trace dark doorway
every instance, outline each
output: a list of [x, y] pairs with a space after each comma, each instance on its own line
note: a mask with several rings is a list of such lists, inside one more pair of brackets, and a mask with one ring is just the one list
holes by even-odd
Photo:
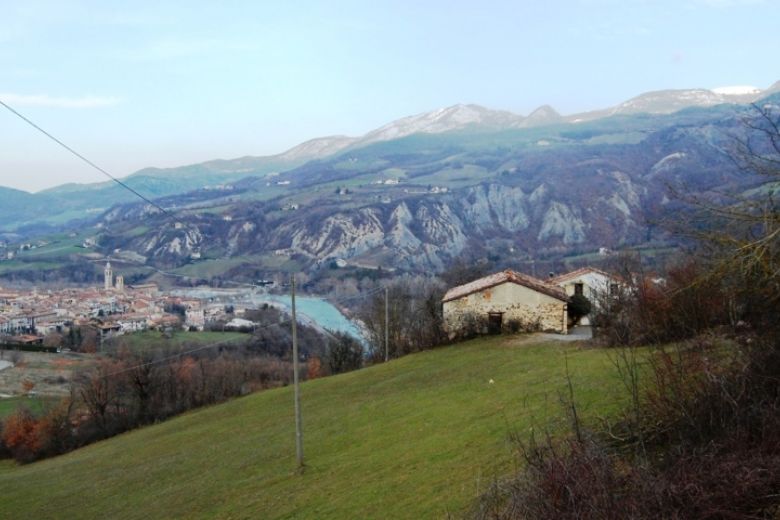
[[497, 312], [489, 312], [488, 315], [488, 334], [500, 334], [502, 330], [503, 313]]

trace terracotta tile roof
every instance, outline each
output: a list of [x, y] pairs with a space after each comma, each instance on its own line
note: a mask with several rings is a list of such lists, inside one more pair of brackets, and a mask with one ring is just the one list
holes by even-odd
[[618, 280], [618, 277], [617, 277], [599, 269], [592, 267], [583, 267], [568, 273], [562, 274], [550, 279], [548, 283], [557, 285], [566, 281], [571, 280], [586, 274], [593, 272], [608, 277], [608, 278]]
[[29, 343], [42, 342], [44, 338], [38, 336], [30, 335], [19, 335], [17, 336], [12, 336], [12, 340], [18, 343]]
[[512, 270], [505, 270], [450, 289], [443, 298], [442, 302], [454, 300], [468, 295], [477, 292], [508, 282], [514, 283], [531, 289], [563, 301], [567, 301], [568, 297], [562, 289], [551, 285], [531, 276], [519, 273]]

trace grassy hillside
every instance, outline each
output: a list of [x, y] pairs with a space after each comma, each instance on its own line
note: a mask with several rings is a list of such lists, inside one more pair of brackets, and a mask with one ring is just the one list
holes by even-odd
[[510, 471], [513, 462], [508, 435], [512, 430], [527, 432], [531, 426], [546, 426], [563, 412], [558, 399], [565, 387], [565, 359], [572, 375], [578, 401], [585, 416], [611, 413], [618, 405], [616, 377], [605, 350], [579, 350], [571, 345], [534, 343], [518, 338], [485, 338], [442, 349], [422, 353], [349, 374], [306, 382], [302, 387], [307, 469], [303, 475], [295, 475], [293, 403], [291, 387], [266, 391], [192, 413], [103, 442], [57, 458], [25, 466], [0, 465], [0, 518], [430, 518], [461, 510], [495, 477]]
[[167, 336], [158, 331], [143, 331], [119, 336], [108, 341], [107, 346], [114, 348], [123, 346], [132, 350], [163, 349], [174, 349], [188, 347], [194, 347], [223, 341], [240, 343], [241, 338], [249, 340], [250, 335], [238, 332], [195, 332], [179, 331]]
[[23, 406], [34, 413], [40, 413], [46, 408], [47, 404], [56, 403], [56, 399], [51, 399], [44, 397], [35, 397], [15, 396], [17, 397], [4, 398], [0, 398], [0, 420], [14, 413], [19, 407]]

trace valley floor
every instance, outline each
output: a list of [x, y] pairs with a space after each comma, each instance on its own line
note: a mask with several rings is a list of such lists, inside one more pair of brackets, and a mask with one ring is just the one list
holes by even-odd
[[461, 512], [493, 479], [507, 474], [515, 465], [509, 434], [564, 425], [560, 396], [565, 394], [567, 361], [580, 410], [586, 418], [611, 414], [621, 406], [617, 377], [607, 351], [520, 336], [484, 338], [414, 355], [352, 373], [306, 382], [302, 387], [304, 437], [307, 466], [303, 475], [296, 474], [292, 388], [288, 387], [265, 391], [201, 410], [104, 441], [63, 456], [24, 466], [0, 463], [0, 518], [320, 518], [433, 518]]

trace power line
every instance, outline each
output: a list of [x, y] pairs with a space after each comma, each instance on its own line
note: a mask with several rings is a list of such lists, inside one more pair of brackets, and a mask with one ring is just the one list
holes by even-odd
[[[147, 269], [161, 275], [165, 276], [193, 281], [201, 280], [202, 278], [195, 277], [163, 270], [151, 265], [144, 264], [124, 258], [107, 256], [107, 260], [112, 260], [116, 263], [127, 264], [144, 269]], [[232, 285], [241, 286], [249, 288], [262, 288], [262, 285], [243, 282], [237, 282], [226, 280], [222, 280], [221, 283]]]
[[[364, 293], [356, 295], [340, 298], [331, 298], [323, 296], [318, 297], [334, 305], [358, 299], [366, 298], [374, 295], [386, 289], [382, 287], [377, 287]], [[125, 263], [153, 271], [162, 275], [167, 276], [190, 280], [197, 279], [189, 276], [162, 270], [155, 267], [119, 258], [114, 262]], [[250, 288], [263, 288], [263, 286], [248, 283], [227, 281], [222, 282]], [[329, 330], [323, 326], [319, 326], [320, 331], [334, 339], [340, 342], [340, 339]], [[301, 314], [316, 324], [317, 320], [305, 313]], [[258, 331], [263, 329], [254, 329]]]
[[[197, 347], [160, 358], [128, 367], [118, 371], [112, 372], [101, 377], [105, 378], [122, 374], [137, 369], [162, 363], [187, 355], [217, 347], [230, 345], [230, 344], [249, 340], [245, 337], [239, 337], [228, 340], [224, 340]], [[273, 323], [254, 328], [252, 333], [276, 327], [282, 327], [292, 323], [293, 319], [287, 319], [277, 323]], [[327, 329], [320, 326], [322, 332], [335, 340], [340, 341], [340, 339]]]
[[[233, 339], [220, 341], [201, 346], [174, 354], [139, 364], [101, 376], [103, 378], [114, 376], [144, 367], [162, 363], [187, 355], [201, 351], [221, 346], [226, 346], [232, 343], [242, 341], [247, 341], [247, 337], [238, 337]], [[269, 324], [261, 327], [255, 328], [253, 332], [267, 329], [276, 326], [281, 327], [290, 323], [291, 320], [285, 320], [278, 323]]]
[[[127, 264], [152, 271], [161, 275], [191, 281], [196, 281], [202, 279], [200, 278], [181, 274], [163, 270], [151, 265], [144, 264], [127, 259], [114, 257], [115, 258], [108, 257], [109, 259], [119, 263]], [[334, 304], [343, 303], [349, 301], [366, 298], [384, 290], [384, 287], [379, 286], [360, 294], [338, 298], [333, 298], [325, 296], [317, 296], [320, 298]], [[221, 280], [221, 283], [235, 286], [260, 289], [264, 288], [263, 285], [246, 282], [240, 282], [228, 280]], [[280, 271], [272, 271], [276, 274], [287, 274]]]
[[[123, 188], [127, 190], [139, 198], [157, 209], [169, 218], [173, 218], [176, 216], [168, 210], [142, 194], [95, 163], [74, 149], [4, 102], [0, 99], [0, 104], [12, 113], [57, 144]], [[126, 260], [120, 259], [118, 260], [141, 267], [147, 268], [165, 276], [191, 280], [193, 277], [165, 271], [155, 267]], [[261, 288], [261, 285], [239, 282], [227, 281], [222, 282], [231, 285], [256, 288]], [[197, 228], [184, 224], [192, 230], [200, 232]], [[370, 291], [369, 294], [356, 296], [353, 298], [359, 298], [367, 296], [374, 291]], [[352, 298], [348, 298], [342, 301], [346, 301]]]
[[111, 180], [132, 193], [149, 204], [153, 206], [169, 217], [175, 216], [164, 208], [150, 199], [143, 195], [90, 160], [41, 127], [25, 116], [1, 100], [0, 104], [12, 113], [72, 154], [81, 160], [107, 177]]
[[[142, 200], [151, 205], [168, 217], [172, 218], [176, 216], [166, 209], [128, 185], [83, 155], [25, 116], [0, 99], [0, 104], [9, 111], [57, 144], [123, 188], [127, 190]], [[149, 269], [162, 275], [182, 279], [192, 280], [194, 278], [189, 276], [162, 270], [153, 266], [138, 263], [127, 260], [120, 259], [118, 260], [129, 264]], [[256, 288], [262, 287], [257, 284], [229, 281], [223, 281], [223, 283], [238, 286]], [[375, 289], [366, 294], [343, 299], [343, 301], [367, 296], [381, 289]], [[330, 300], [328, 297], [323, 299]]]
[[377, 287], [361, 294], [340, 298], [335, 298], [335, 299], [327, 297], [320, 297], [332, 303], [342, 303], [348, 301], [359, 299], [366, 298], [384, 290], [384, 287]]
[[[107, 374], [101, 377], [110, 377], [141, 368], [166, 362], [183, 356], [221, 346], [226, 346], [232, 343], [247, 340], [247, 338], [241, 337], [228, 340], [224, 340], [204, 345], [168, 356], [139, 364], [114, 372]], [[277, 323], [273, 323], [258, 327], [253, 329], [253, 333], [259, 331], [271, 328], [276, 326], [280, 327], [291, 323], [293, 319], [288, 319]], [[342, 299], [332, 300], [333, 303], [350, 300], [360, 297], [367, 297], [385, 289], [378, 287], [367, 292], [367, 293]], [[319, 331], [335, 340], [340, 341], [338, 337], [325, 327], [320, 326]], [[302, 314], [316, 323], [316, 320], [304, 313]], [[185, 276], [173, 273], [159, 272], [176, 276]], [[141, 266], [155, 270], [152, 266], [141, 265]]]
[[[2, 106], [66, 150], [123, 188], [157, 209], [163, 214], [172, 218], [173, 214], [155, 202], [143, 195], [96, 164], [48, 132], [1, 100], [0, 101]], [[299, 468], [303, 468], [303, 452], [299, 385], [297, 333], [296, 329], [295, 278], [292, 274], [291, 281], [292, 296], [291, 297], [293, 358], [295, 391], [296, 441], [297, 460]], [[221, 341], [195, 348], [159, 359], [143, 363], [103, 376], [107, 378], [144, 367], [167, 362], [185, 355], [229, 344], [242, 338], [237, 338], [233, 340]], [[155, 267], [143, 265], [165, 276], [189, 279], [190, 277], [164, 271]], [[259, 287], [255, 284], [247, 284], [239, 282], [232, 282], [235, 285]], [[279, 326], [283, 323], [270, 324], [255, 331], [274, 326]], [[336, 337], [326, 329], [322, 328], [329, 336]], [[199, 229], [188, 226], [193, 230], [200, 233]]]
[[[182, 356], [221, 346], [226, 346], [232, 343], [247, 340], [247, 338], [242, 337], [238, 337], [233, 339], [220, 341], [204, 345], [168, 356], [139, 364], [114, 372], [107, 374], [101, 377], [109, 377], [117, 375], [143, 367], [163, 363]], [[278, 322], [269, 324], [253, 329], [253, 332], [255, 332], [271, 328], [276, 326], [280, 327], [292, 323], [292, 318]], [[339, 341], [341, 340], [326, 328], [320, 327], [321, 331], [335, 340]], [[373, 290], [366, 294], [360, 296], [368, 296], [375, 292], [384, 290], [380, 287]], [[304, 312], [304, 316], [308, 316]]]
[[[28, 118], [0, 99], [0, 104], [12, 113], [69, 152], [123, 188], [158, 210], [164, 215], [170, 219], [175, 219], [176, 215], [151, 199], [145, 196], [80, 153]], [[183, 222], [182, 224], [192, 231], [200, 234], [200, 230], [195, 226], [190, 225], [189, 223]], [[169, 276], [176, 276], [174, 273]]]

